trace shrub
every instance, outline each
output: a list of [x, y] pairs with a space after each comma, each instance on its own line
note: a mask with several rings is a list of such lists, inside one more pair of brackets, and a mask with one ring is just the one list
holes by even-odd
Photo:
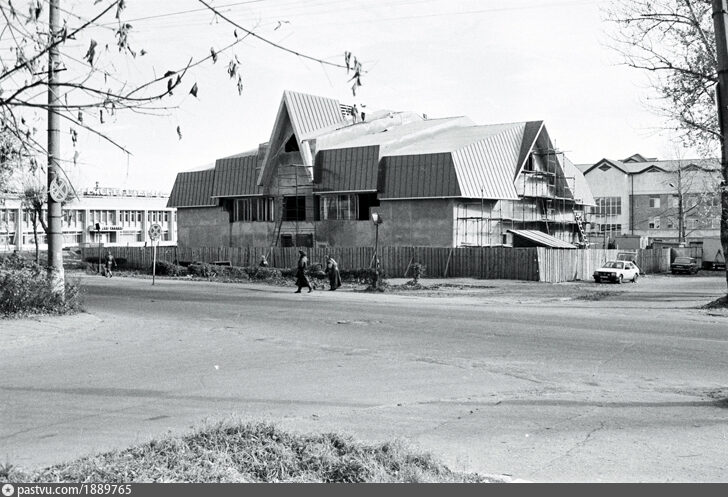
[[413, 280], [416, 285], [419, 281], [419, 279], [425, 275], [426, 270], [426, 266], [420, 263], [416, 263], [411, 264], [411, 268], [413, 276]]
[[0, 314], [6, 317], [40, 313], [59, 314], [66, 314], [79, 311], [81, 307], [81, 301], [80, 288], [77, 282], [65, 281], [65, 299], [51, 291], [47, 277], [47, 272], [45, 268], [32, 262], [17, 258], [8, 262], [7, 258], [0, 266]]
[[273, 280], [282, 278], [282, 273], [280, 269], [268, 267], [251, 266], [251, 267], [246, 268], [248, 274], [251, 279], [258, 280]]
[[165, 261], [157, 261], [156, 263], [155, 270], [156, 274], [162, 276], [183, 276], [187, 274], [187, 269], [181, 266]]
[[247, 272], [245, 267], [233, 266], [229, 266], [227, 267], [221, 267], [221, 271], [220, 275], [226, 278], [234, 280], [249, 280], [250, 278]]
[[207, 278], [212, 278], [216, 276], [220, 268], [207, 263], [193, 263], [188, 266], [189, 273], [195, 276]]

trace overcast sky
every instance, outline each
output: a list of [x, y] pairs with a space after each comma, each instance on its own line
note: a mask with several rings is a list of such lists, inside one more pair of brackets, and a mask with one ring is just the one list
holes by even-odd
[[[576, 163], [592, 163], [603, 157], [623, 158], [635, 153], [669, 159], [677, 153], [669, 135], [662, 133], [663, 119], [647, 111], [644, 102], [651, 98], [645, 75], [619, 65], [619, 59], [607, 46], [606, 26], [600, 17], [599, 0], [251, 0], [246, 3], [233, 0], [214, 0], [214, 5], [238, 4], [221, 9], [237, 22], [283, 45], [324, 60], [341, 63], [346, 49], [360, 58], [367, 72], [356, 98], [352, 96], [345, 72], [288, 54], [250, 38], [234, 50], [242, 63], [244, 89], [242, 97], [224, 71], [231, 56], [223, 54], [217, 64], [207, 63], [192, 70], [180, 95], [196, 81], [199, 87], [198, 98], [184, 97], [180, 108], [165, 117], [126, 115], [106, 124], [104, 130], [134, 153], [130, 158], [92, 136], [81, 135], [77, 166], [68, 165], [76, 187], [92, 186], [96, 180], [105, 186], [171, 190], [176, 173], [212, 163], [217, 158], [248, 150], [268, 140], [283, 90], [287, 89], [337, 98], [343, 103], [366, 105], [368, 109], [410, 110], [436, 117], [466, 115], [479, 124], [544, 119], [557, 146]], [[205, 11], [174, 14], [203, 6], [196, 0], [129, 0], [125, 17], [133, 26], [132, 45], [149, 53], [118, 67], [118, 76], [140, 80], [154, 68], [158, 74], [233, 40], [233, 28]], [[92, 0], [61, 0], [65, 10], [81, 9]], [[72, 158], [73, 148], [64, 141], [64, 158]], [[182, 129], [183, 140], [177, 139], [176, 126]]]

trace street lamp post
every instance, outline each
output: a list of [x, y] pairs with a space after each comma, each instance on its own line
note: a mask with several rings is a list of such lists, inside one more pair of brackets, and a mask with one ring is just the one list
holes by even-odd
[[371, 215], [371, 219], [375, 226], [375, 269], [376, 273], [375, 288], [378, 287], [379, 280], [380, 274], [380, 261], [378, 251], [378, 235], [379, 225], [383, 223], [383, 219], [379, 213], [373, 212]]

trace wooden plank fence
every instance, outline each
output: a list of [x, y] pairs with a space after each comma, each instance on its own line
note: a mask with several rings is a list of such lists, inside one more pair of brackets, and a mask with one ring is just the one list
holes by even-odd
[[[431, 278], [452, 277], [470, 277], [484, 279], [508, 279], [557, 283], [578, 280], [590, 280], [594, 271], [606, 261], [616, 259], [618, 250], [589, 249], [581, 250], [536, 248], [484, 247], [449, 248], [445, 247], [381, 247], [380, 252], [381, 267], [389, 278], [412, 276], [411, 265], [418, 262], [426, 267], [426, 276]], [[263, 248], [259, 247], [158, 247], [157, 260], [173, 263], [212, 262], [228, 262], [235, 266], [253, 266], [259, 263], [261, 255], [266, 254], [271, 267], [294, 268], [298, 259], [298, 248], [290, 247]], [[336, 259], [342, 269], [357, 269], [371, 267], [374, 257], [374, 247], [304, 248], [311, 264], [324, 264], [327, 253]], [[126, 267], [145, 270], [152, 267], [152, 247], [104, 247], [102, 255], [109, 248], [116, 259], [126, 259]], [[669, 271], [669, 249], [643, 249], [637, 251], [636, 262], [645, 274]], [[81, 257], [85, 259], [98, 257], [98, 248], [82, 248]]]

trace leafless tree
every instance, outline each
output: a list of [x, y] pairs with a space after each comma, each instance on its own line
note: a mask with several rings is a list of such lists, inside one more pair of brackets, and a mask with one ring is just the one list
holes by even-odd
[[[48, 226], [44, 215], [47, 193], [45, 186], [38, 180], [26, 181], [20, 194], [21, 204], [24, 211], [28, 212], [33, 229], [36, 263], [40, 264], [40, 258], [38, 234], [38, 225], [41, 225], [44, 233], [48, 233]], [[20, 229], [16, 228], [17, 236], [21, 236]], [[18, 218], [17, 225], [21, 225], [21, 219]]]
[[[27, 161], [31, 170], [45, 167], [39, 157], [47, 156], [48, 185], [66, 176], [59, 154], [58, 132], [67, 133], [75, 149], [80, 131], [95, 135], [125, 152], [130, 153], [119, 139], [104, 131], [105, 122], [125, 113], [164, 115], [178, 107], [182, 97], [190, 94], [196, 98], [201, 90], [191, 76], [191, 68], [218, 64], [240, 93], [244, 90], [242, 63], [233, 49], [249, 36], [295, 56], [352, 71], [353, 92], [361, 85], [361, 64], [346, 51], [343, 63], [337, 64], [310, 56], [271, 41], [252, 29], [237, 24], [208, 2], [201, 1], [201, 10], [214, 18], [221, 18], [230, 24], [229, 43], [192, 55], [179, 54], [177, 60], [166, 60], [167, 66], [158, 70], [150, 64], [135, 81], [120, 74], [119, 68], [131, 59], [143, 59], [153, 47], [139, 47], [133, 44], [133, 25], [123, 19], [128, 0], [83, 0], [64, 10], [60, 0], [0, 0], [0, 107], [0, 133], [12, 137], [15, 145], [8, 150], [0, 149], [3, 155], [13, 155]], [[61, 248], [57, 242], [61, 216], [55, 200], [48, 198], [51, 245], [49, 249], [52, 285], [62, 291], [63, 274]], [[38, 136], [47, 121], [48, 142]], [[184, 132], [178, 125], [175, 131], [181, 140]], [[74, 163], [79, 154], [77, 150], [72, 157]], [[51, 124], [60, 119], [61, 125]]]
[[720, 134], [716, 111], [715, 88], [717, 81], [717, 66], [711, 0], [619, 0], [605, 3], [604, 14], [612, 26], [608, 31], [612, 41], [611, 45], [621, 56], [625, 65], [646, 72], [659, 99], [651, 105], [670, 120], [668, 127], [677, 132], [686, 145], [697, 146], [710, 155], [714, 154], [720, 139]]

